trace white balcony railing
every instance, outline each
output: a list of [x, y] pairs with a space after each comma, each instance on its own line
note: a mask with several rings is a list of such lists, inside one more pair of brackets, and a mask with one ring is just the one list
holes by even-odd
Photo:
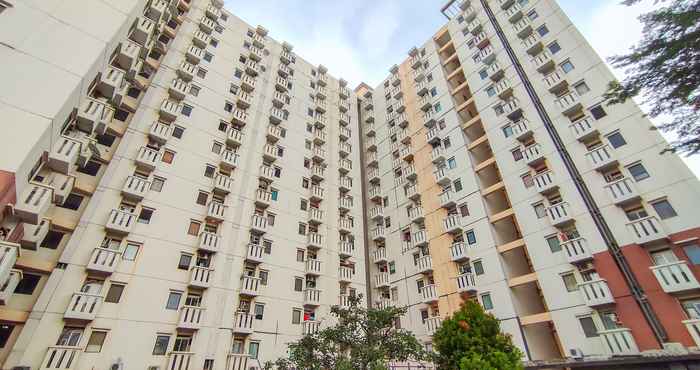
[[687, 261], [683, 260], [665, 264], [652, 266], [650, 268], [661, 286], [666, 293], [677, 293], [700, 289], [700, 284], [688, 265]]

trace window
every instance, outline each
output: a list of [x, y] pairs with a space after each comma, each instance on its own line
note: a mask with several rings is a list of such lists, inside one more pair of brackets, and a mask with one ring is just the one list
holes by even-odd
[[165, 179], [160, 177], [154, 177], [151, 182], [150, 189], [151, 190], [157, 192], [161, 192], [165, 181]]
[[459, 212], [462, 217], [470, 216], [468, 215], [470, 214], [469, 211], [468, 204], [464, 203], [459, 206]]
[[534, 205], [533, 206], [534, 210], [537, 217], [537, 218], [541, 218], [546, 217], [546, 208], [543, 203], [539, 203]]
[[268, 271], [260, 270], [258, 274], [258, 276], [260, 279], [260, 284], [264, 286], [266, 286], [268, 283], [269, 272]]
[[157, 335], [154, 347], [152, 354], [155, 355], [165, 355], [168, 349], [170, 336], [168, 335]]
[[536, 10], [533, 10], [528, 13], [527, 12], [527, 16], [530, 20], [534, 20], [538, 18], [538, 12], [537, 14]]
[[211, 53], [205, 52], [203, 59], [208, 62], [211, 62], [213, 58], [213, 55]]
[[249, 354], [250, 358], [256, 359], [258, 358], [259, 346], [260, 345], [259, 342], [250, 342], [249, 345]]
[[182, 293], [181, 292], [177, 292], [171, 291], [169, 294], [166, 305], [166, 309], [171, 310], [176, 310], [179, 308], [179, 304], [182, 297]]
[[513, 135], [513, 130], [512, 125], [509, 124], [509, 125], [502, 127], [502, 131], [505, 137], [507, 138]]
[[185, 270], [189, 270], [191, 263], [192, 259], [192, 255], [190, 254], [181, 253], [181, 255], [178, 264], [178, 269]]
[[555, 235], [553, 235], [545, 238], [546, 241], [549, 247], [551, 252], [554, 253], [560, 252], [562, 250], [559, 238]]
[[547, 46], [547, 47], [551, 53], [551, 54], [555, 54], [559, 52], [561, 50], [561, 46], [558, 44], [559, 43], [555, 41], [553, 42]]
[[593, 320], [592, 317], [588, 316], [586, 317], [580, 317], [579, 320], [581, 326], [583, 330], [585, 335], [587, 338], [598, 337], [598, 334], [597, 329]]
[[170, 150], [165, 150], [162, 157], [161, 161], [165, 163], [170, 164], [173, 162], [175, 156], [175, 152], [174, 152]]
[[662, 220], [677, 216], [677, 214], [675, 210], [670, 203], [665, 199], [655, 201], [651, 203], [652, 207], [654, 208], [656, 212]]
[[513, 157], [516, 162], [522, 160], [523, 156], [522, 151], [518, 148], [511, 151]]
[[[210, 45], [215, 48], [218, 46], [219, 41], [217, 39], [211, 38], [210, 41]], [[224, 15], [222, 13], [222, 19], [224, 19]]]
[[224, 110], [227, 112], [232, 112], [233, 107], [233, 103], [227, 101], [225, 104]]
[[192, 106], [185, 104], [182, 105], [181, 112], [182, 114], [188, 117], [191, 115], [193, 108]]
[[306, 224], [302, 223], [299, 223], [298, 226], [298, 234], [301, 235], [306, 235]]
[[96, 176], [101, 167], [100, 163], [93, 160], [89, 160], [85, 165], [86, 166], [78, 167], [77, 171], [91, 176]]
[[199, 191], [196, 200], [196, 204], [201, 205], [206, 205], [206, 202], [207, 204], [209, 194], [205, 192], [201, 191]]
[[568, 73], [575, 69], [575, 68], [571, 61], [567, 60], [560, 64], [560, 68], [566, 73]]
[[430, 91], [430, 93], [431, 97], [435, 97], [437, 95], [437, 91], [436, 87], [433, 87]]
[[461, 182], [461, 180], [457, 180], [453, 182], [453, 188], [455, 192], [458, 192], [462, 190], [463, 188]]
[[0, 324], [0, 348], [5, 348], [6, 344], [14, 329], [14, 325], [6, 324]]
[[476, 243], [476, 239], [475, 234], [473, 230], [470, 230], [465, 233], [465, 235], [466, 239], [469, 245], [477, 244]]
[[613, 148], [618, 148], [626, 144], [626, 142], [624, 138], [620, 133], [621, 132], [617, 131], [607, 136], [608, 141], [609, 141]]
[[597, 120], [599, 120], [604, 117], [608, 115], [607, 114], [603, 108], [602, 105], [598, 105], [594, 107], [593, 107], [589, 110], [593, 117]]
[[256, 303], [254, 307], [254, 311], [255, 319], [258, 320], [262, 320], [264, 316], [264, 305], [259, 303]]
[[110, 303], [119, 303], [122, 295], [125, 288], [124, 284], [115, 283], [111, 283], [106, 296], [105, 298], [105, 302]]
[[483, 309], [485, 310], [489, 310], [493, 309], [493, 303], [491, 297], [489, 293], [485, 293], [487, 294], [483, 294], [480, 296]]
[[184, 128], [180, 126], [175, 126], [177, 125], [173, 126], [172, 136], [178, 139], [181, 139], [184, 133]]
[[627, 167], [628, 170], [636, 182], [638, 182], [645, 179], [650, 177], [650, 176], [644, 166], [640, 163], [636, 163]]
[[192, 235], [195, 236], [199, 235], [199, 232], [201, 224], [200, 222], [193, 220], [191, 220], [188, 229], [188, 235]]
[[15, 294], [32, 295], [42, 276], [25, 272], [22, 277], [20, 281], [14, 291]]
[[395, 263], [394, 261], [390, 261], [388, 265], [389, 273], [392, 274], [396, 273], [396, 268]]
[[544, 36], [550, 32], [546, 26], [547, 25], [543, 25], [538, 28], [537, 27], [537, 32], [540, 36]]
[[479, 71], [479, 75], [482, 80], [486, 79], [488, 77], [488, 73], [486, 69], [482, 69], [484, 70]]
[[441, 111], [442, 110], [440, 102], [438, 102], [434, 105], [434, 109], [433, 107], [435, 113], [437, 113]]
[[56, 249], [62, 241], [64, 234], [58, 231], [53, 230], [49, 230], [47, 234], [44, 238], [40, 246], [44, 248], [52, 249]]
[[300, 202], [300, 209], [304, 211], [306, 211], [308, 208], [308, 204], [307, 200], [303, 199], [301, 199]]
[[684, 250], [686, 254], [689, 258], [691, 263], [694, 265], [699, 265], [700, 263], [700, 246], [699, 246], [695, 244], [693, 245], [688, 245], [683, 247]]
[[569, 292], [577, 291], [578, 289], [578, 285], [576, 279], [576, 278], [573, 272], [569, 272], [571, 273], [562, 274], [561, 276], [566, 289]]
[[213, 370], [214, 368], [214, 359], [207, 359], [204, 361], [203, 370]]
[[292, 324], [300, 324], [301, 322], [301, 315], [302, 313], [300, 309], [293, 309], [292, 312]]
[[303, 290], [303, 279], [298, 277], [295, 277], [294, 284], [294, 290], [300, 292]]
[[476, 275], [482, 275], [485, 273], [483, 265], [483, 262], [480, 260], [476, 260], [473, 264], [473, 270]]
[[66, 197], [66, 198], [63, 204], [59, 205], [62, 208], [64, 208], [72, 210], [78, 210], [82, 202], [83, 198], [83, 197], [77, 194], [71, 193]]
[[213, 178], [215, 173], [216, 173], [216, 167], [215, 167], [211, 165], [206, 165], [205, 169], [204, 176], [208, 178]]
[[202, 79], [206, 77], [207, 72], [208, 71], [202, 68], [198, 68], [197, 73], [197, 77], [202, 78]]
[[301, 249], [297, 249], [296, 260], [298, 262], [304, 262], [305, 260], [305, 250]]
[[452, 169], [456, 168], [456, 161], [454, 157], [450, 158], [449, 158], [447, 162], [448, 168]]
[[589, 92], [591, 90], [590, 89], [585, 82], [582, 81], [574, 85], [574, 88], [579, 95], [583, 95]]
[[133, 261], [135, 260], [138, 253], [139, 247], [139, 245], [131, 243], [128, 243], [122, 255], [122, 259], [129, 261]]
[[534, 186], [534, 182], [532, 177], [531, 174], [527, 173], [529, 174], [522, 175], [521, 178], [525, 188], [529, 188]]
[[84, 351], [87, 353], [97, 353], [101, 352], [102, 347], [106, 337], [107, 333], [106, 331], [93, 331], [90, 336], [86, 347]]
[[145, 224], [149, 224], [151, 219], [154, 212], [154, 210], [149, 208], [142, 208], [138, 218], [137, 222]]

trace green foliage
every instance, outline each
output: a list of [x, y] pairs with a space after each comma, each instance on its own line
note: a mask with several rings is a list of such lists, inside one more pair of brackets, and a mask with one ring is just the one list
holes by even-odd
[[460, 309], [450, 318], [443, 320], [442, 324], [433, 337], [433, 346], [436, 351], [435, 362], [439, 369], [450, 370], [456, 369], [467, 370], [516, 370], [523, 369], [521, 352], [513, 345], [510, 336], [502, 333], [497, 319], [490, 314], [486, 314], [478, 303], [468, 299]]
[[289, 356], [266, 364], [265, 368], [283, 370], [295, 369], [314, 370], [386, 370], [388, 361], [420, 361], [427, 358], [427, 354], [421, 344], [412, 333], [402, 329], [395, 329], [394, 322], [406, 312], [406, 308], [369, 309], [362, 307], [362, 296], [349, 298], [349, 308], [334, 306], [331, 311], [335, 325], [325, 328], [314, 334], [305, 336], [297, 342], [289, 344]]
[[[675, 133], [679, 139], [672, 143], [670, 150], [676, 150], [691, 155], [700, 152], [700, 83], [700, 0], [657, 0], [656, 9], [639, 17], [644, 26], [643, 37], [639, 44], [635, 46], [629, 54], [614, 57], [610, 59], [614, 66], [624, 68], [627, 76], [622, 82], [611, 82], [606, 97], [610, 104], [620, 104], [633, 97], [642, 96], [642, 102], [650, 107], [651, 117], [669, 116], [671, 120], [658, 127], [663, 130]], [[623, 5], [634, 5], [641, 0], [624, 0]]]

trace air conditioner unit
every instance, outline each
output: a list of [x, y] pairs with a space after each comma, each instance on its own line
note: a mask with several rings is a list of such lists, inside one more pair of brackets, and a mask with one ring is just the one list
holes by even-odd
[[578, 348], [572, 348], [574, 349], [570, 349], [571, 358], [576, 359], [578, 360], [583, 359], [584, 355], [582, 350]]

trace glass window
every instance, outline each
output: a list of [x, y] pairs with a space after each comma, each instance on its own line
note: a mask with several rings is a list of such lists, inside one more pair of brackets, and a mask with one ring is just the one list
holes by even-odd
[[545, 238], [551, 252], [554, 253], [560, 252], [562, 249], [559, 238], [555, 235], [553, 235]]
[[502, 131], [505, 137], [507, 138], [513, 135], [513, 130], [512, 125], [507, 125], [502, 128]]
[[22, 278], [16, 287], [14, 291], [15, 294], [32, 295], [42, 276], [28, 273], [24, 272]]
[[200, 222], [193, 220], [191, 220], [188, 229], [188, 235], [192, 235], [195, 236], [199, 235], [199, 232], [201, 224]]
[[465, 233], [465, 235], [466, 239], [468, 243], [468, 244], [472, 245], [476, 243], [476, 239], [475, 234], [473, 230], [470, 230]]
[[193, 108], [193, 107], [186, 104], [183, 104], [181, 111], [182, 114], [189, 117], [191, 115]]
[[533, 207], [537, 217], [540, 218], [546, 217], [546, 209], [544, 205], [545, 204], [539, 203], [534, 205], [533, 206]]
[[106, 296], [105, 298], [105, 302], [110, 303], [119, 303], [122, 295], [125, 288], [124, 284], [111, 283]]
[[620, 133], [621, 132], [615, 132], [607, 136], [607, 138], [613, 148], [618, 148], [626, 144], [626, 142], [624, 138]]
[[455, 192], [458, 192], [462, 190], [463, 188], [460, 180], [457, 180], [453, 182], [453, 187]]
[[488, 88], [487, 86], [486, 90], [487, 96], [491, 97], [495, 95], [496, 93], [495, 87], [493, 86], [489, 86]]
[[134, 261], [135, 260], [139, 250], [139, 245], [135, 244], [128, 243], [122, 255], [122, 259], [129, 261]]
[[178, 292], [172, 292], [172, 290], [169, 294], [166, 305], [166, 309], [172, 310], [176, 310], [179, 308], [179, 304], [182, 296], [182, 293]]
[[484, 274], [484, 270], [483, 263], [481, 260], [476, 260], [478, 261], [474, 261], [473, 266], [473, 270], [476, 275], [480, 275]]
[[511, 151], [513, 157], [516, 162], [519, 161], [523, 159], [523, 155], [521, 150], [519, 148]]
[[560, 64], [561, 69], [566, 73], [568, 73], [576, 68], [574, 66], [569, 60], [566, 61]]
[[606, 116], [607, 114], [601, 105], [599, 105], [594, 107], [593, 107], [589, 110], [594, 118], [597, 120], [598, 120]]
[[634, 180], [638, 182], [645, 179], [650, 177], [650, 176], [645, 168], [641, 163], [637, 163], [632, 165], [628, 167], [627, 168]]
[[173, 162], [175, 154], [175, 152], [169, 150], [165, 150], [162, 157], [162, 162], [170, 164]]
[[164, 184], [165, 180], [164, 178], [156, 177], [155, 176], [151, 182], [150, 189], [157, 192], [161, 192]]
[[597, 337], [598, 335], [597, 329], [593, 320], [591, 317], [582, 317], [578, 319], [586, 337], [588, 338]]
[[485, 293], [487, 294], [482, 294], [481, 297], [482, 306], [484, 309], [485, 310], [489, 310], [493, 309], [493, 303], [491, 297], [489, 293]]
[[14, 329], [14, 325], [8, 324], [0, 324], [0, 348], [5, 348], [6, 344]]
[[169, 343], [170, 336], [168, 335], [157, 335], [154, 347], [152, 354], [155, 355], [165, 355], [167, 351]]
[[683, 247], [683, 248], [691, 263], [695, 265], [700, 265], [700, 246], [696, 245], [688, 245]]
[[180, 257], [178, 265], [178, 269], [185, 270], [189, 270], [191, 263], [192, 259], [192, 255], [183, 253]]
[[93, 331], [90, 336], [86, 347], [84, 352], [91, 353], [100, 353], [107, 334], [107, 332], [103, 331]]
[[578, 285], [574, 274], [572, 273], [568, 273], [566, 274], [562, 274], [561, 276], [565, 286], [568, 292], [578, 291]]
[[666, 199], [662, 200], [656, 201], [651, 204], [661, 219], [666, 219], [677, 216], [677, 214], [675, 210], [672, 206]]
[[201, 205], [206, 205], [208, 198], [209, 194], [205, 192], [199, 191], [196, 200], [196, 204]]
[[176, 138], [181, 139], [184, 133], [184, 128], [180, 126], [173, 126], [172, 136]]
[[529, 188], [534, 186], [534, 181], [531, 174], [527, 173], [529, 174], [522, 175], [521, 178], [525, 188]]
[[537, 27], [537, 32], [540, 36], [544, 36], [550, 32], [546, 26], [547, 25], [543, 25], [538, 28]]
[[591, 90], [590, 89], [585, 82], [581, 82], [574, 85], [574, 88], [579, 95], [583, 95], [589, 92]]
[[258, 357], [259, 347], [259, 343], [257, 342], [250, 342], [249, 345], [249, 352], [250, 358], [257, 359]]
[[256, 303], [254, 307], [254, 312], [256, 321], [257, 320], [262, 320], [264, 316], [264, 305], [262, 304]]
[[561, 50], [561, 46], [560, 46], [557, 41], [553, 42], [547, 46], [551, 54], [555, 54], [559, 52]]
[[302, 278], [296, 277], [294, 283], [294, 290], [299, 292], [302, 291], [303, 287], [303, 280]]
[[292, 312], [292, 324], [300, 324], [301, 322], [301, 310], [297, 309], [293, 309]]
[[482, 80], [486, 79], [488, 76], [487, 70], [486, 69], [482, 69], [484, 70], [479, 71], [479, 75]]
[[449, 168], [452, 169], [456, 168], [456, 161], [454, 157], [450, 158], [449, 158], [447, 162]]

